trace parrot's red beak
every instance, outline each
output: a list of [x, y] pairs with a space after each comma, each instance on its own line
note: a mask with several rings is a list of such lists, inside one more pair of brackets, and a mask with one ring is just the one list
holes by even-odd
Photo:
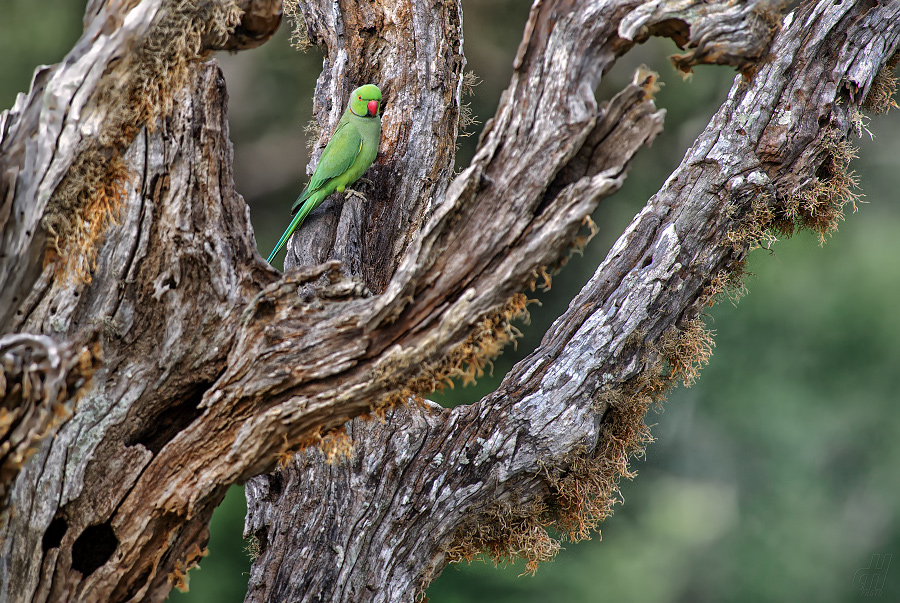
[[377, 115], [379, 103], [375, 100], [367, 102], [368, 113], [373, 116]]

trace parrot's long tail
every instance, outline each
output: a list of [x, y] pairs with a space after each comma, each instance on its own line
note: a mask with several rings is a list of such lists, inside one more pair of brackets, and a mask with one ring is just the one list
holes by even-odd
[[271, 263], [276, 254], [284, 247], [288, 240], [295, 231], [302, 223], [308, 215], [318, 204], [310, 197], [300, 208], [283, 234], [268, 258], [266, 262]]

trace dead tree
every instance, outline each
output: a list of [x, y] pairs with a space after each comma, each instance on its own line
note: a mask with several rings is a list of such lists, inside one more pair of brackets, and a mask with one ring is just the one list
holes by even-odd
[[[785, 17], [774, 3], [616, 0], [535, 1], [515, 60], [513, 77], [469, 167], [454, 178], [452, 169], [464, 65], [460, 2], [314, 0], [290, 7], [310, 41], [328, 53], [314, 99], [325, 142], [349, 90], [363, 81], [380, 83], [388, 102], [379, 157], [369, 174], [368, 203], [325, 204], [291, 243], [284, 276], [266, 264], [255, 248], [247, 207], [233, 187], [224, 79], [207, 54], [218, 49], [242, 50], [265, 42], [281, 21], [278, 0], [88, 0], [84, 34], [63, 62], [37, 71], [30, 91], [0, 117], [0, 329], [0, 478], [0, 599], [11, 601], [161, 601], [204, 553], [209, 518], [230, 484], [248, 481], [248, 532], [260, 543], [247, 600], [408, 601], [451, 561], [475, 556], [524, 557], [534, 566], [558, 547], [544, 529], [551, 524], [577, 540], [608, 513], [629, 460], [648, 438], [642, 415], [679, 379], [691, 381], [711, 349], [699, 312], [738, 286], [746, 252], [774, 233], [805, 227], [827, 234], [853, 196], [848, 137], [861, 127], [861, 110], [884, 111], [891, 103], [893, 58], [900, 44], [900, 6], [893, 2], [804, 2]], [[421, 399], [451, 377], [474, 377], [516, 334], [510, 320], [527, 315], [527, 290], [551, 275], [590, 235], [590, 211], [623, 183], [630, 158], [661, 130], [664, 114], [653, 103], [654, 75], [644, 71], [614, 98], [598, 103], [592, 91], [616, 59], [653, 34], [671, 37], [686, 51], [673, 59], [682, 70], [703, 62], [734, 66], [739, 73], [725, 103], [661, 190], [650, 199], [534, 353], [511, 369], [498, 390], [472, 406], [447, 411]]]

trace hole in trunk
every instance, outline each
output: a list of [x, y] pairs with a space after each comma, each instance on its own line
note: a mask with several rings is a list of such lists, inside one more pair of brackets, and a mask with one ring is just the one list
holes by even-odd
[[87, 527], [75, 541], [72, 548], [72, 568], [82, 573], [85, 578], [109, 560], [118, 546], [118, 541], [109, 522]]
[[202, 409], [198, 408], [208, 384], [200, 384], [192, 394], [186, 396], [179, 402], [173, 406], [161, 410], [148, 420], [142, 421], [143, 428], [126, 440], [126, 446], [133, 446], [140, 443], [155, 455], [170, 441], [202, 414]]
[[58, 548], [68, 528], [66, 520], [62, 517], [56, 517], [51, 522], [45, 532], [42, 539], [42, 549], [44, 553], [53, 548]]

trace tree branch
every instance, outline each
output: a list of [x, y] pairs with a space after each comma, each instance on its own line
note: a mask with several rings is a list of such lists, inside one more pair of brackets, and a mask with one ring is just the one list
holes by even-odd
[[[643, 417], [649, 404], [660, 401], [676, 379], [692, 380], [710, 352], [711, 343], [698, 317], [702, 309], [739, 282], [746, 251], [765, 241], [769, 230], [808, 226], [828, 231], [850, 197], [844, 192], [805, 202], [804, 190], [830, 191], [845, 184], [839, 152], [875, 76], [900, 45], [900, 29], [886, 26], [897, 15], [895, 6], [875, 10], [822, 3], [802, 6], [772, 44], [771, 57], [749, 82], [738, 76], [726, 102], [665, 185], [634, 220], [584, 289], [548, 332], [537, 350], [509, 371], [498, 390], [473, 406], [453, 409], [403, 407], [389, 414], [385, 424], [354, 420], [348, 430], [355, 448], [347, 461], [332, 464], [318, 451], [303, 452], [287, 467], [247, 482], [249, 510], [245, 534], [259, 540], [259, 557], [254, 561], [247, 601], [328, 600], [400, 601], [413, 599], [451, 561], [485, 554], [497, 560], [524, 556], [532, 568], [557, 550], [544, 528], [549, 522], [576, 540], [585, 537], [616, 500], [618, 478], [628, 474], [627, 458], [647, 441]], [[760, 150], [772, 147], [785, 132], [804, 132], [783, 145], [778, 162]], [[830, 79], [843, 85], [822, 86], [798, 102], [796, 90], [811, 90], [802, 83]], [[813, 213], [831, 215], [831, 222], [810, 219]], [[807, 174], [802, 186], [791, 174]]]
[[[246, 205], [233, 189], [223, 78], [213, 63], [200, 63], [211, 48], [243, 48], [267, 36], [278, 2], [135, 0], [117, 3], [88, 2], [85, 32], [64, 62], [38, 72], [31, 91], [0, 117], [0, 323], [4, 332], [41, 333], [76, 350], [100, 340], [104, 359], [70, 419], [44, 440], [13, 481], [0, 538], [0, 598], [12, 600], [161, 600], [202, 555], [209, 517], [229, 485], [270, 469], [279, 457], [324, 438], [336, 449], [342, 440], [332, 429], [373, 408], [387, 413], [413, 439], [394, 438], [379, 470], [397, 495], [419, 474], [417, 500], [454, 503], [431, 516], [399, 497], [383, 511], [383, 529], [404, 529], [401, 554], [373, 565], [387, 572], [373, 583], [348, 547], [338, 579], [309, 572], [319, 592], [385, 598], [384, 584], [411, 595], [449, 560], [490, 546], [511, 555], [522, 532], [533, 536], [519, 551], [535, 561], [548, 541], [539, 524], [552, 518], [576, 534], [607, 507], [581, 486], [588, 482], [610, 494], [630, 446], [640, 443], [642, 407], [665, 386], [664, 363], [689, 376], [692, 321], [748, 247], [775, 220], [821, 224], [823, 194], [838, 182], [841, 140], [875, 73], [897, 47], [894, 5], [803, 6], [814, 17], [791, 26], [824, 36], [788, 38], [748, 85], [738, 82], [719, 118], [717, 138], [698, 141], [684, 167], [641, 213], [587, 288], [533, 356], [509, 376], [497, 393], [471, 408], [425, 415], [390, 406], [427, 391], [459, 372], [475, 372], [512, 336], [509, 319], [524, 312], [523, 290], [577, 247], [586, 215], [620, 186], [631, 156], [658, 131], [661, 116], [651, 105], [652, 80], [643, 75], [607, 105], [598, 107], [592, 92], [600, 77], [634, 43], [618, 32], [642, 2], [537, 2], [532, 11], [510, 85], [470, 167], [450, 183], [463, 61], [458, 2], [308, 3], [303, 11], [311, 37], [330, 46], [326, 68], [317, 90], [320, 123], [334, 123], [341, 93], [364, 81], [378, 81], [390, 95], [369, 213], [347, 202], [333, 226], [310, 223], [310, 232], [327, 233], [305, 248], [297, 236], [290, 246], [293, 259], [316, 258], [315, 264], [279, 275], [256, 252]], [[684, 3], [678, 16], [694, 31], [729, 12], [701, 12]], [[690, 37], [698, 60], [709, 60], [730, 37]], [[735, 4], [735, 18], [758, 38], [760, 15]], [[641, 13], [631, 19], [649, 31], [673, 18]], [[803, 112], [789, 82], [807, 79]], [[374, 422], [351, 427], [364, 449]], [[433, 533], [407, 531], [432, 521], [443, 521]], [[754, 38], [738, 47], [757, 53], [761, 42]], [[373, 553], [389, 532], [367, 541]], [[795, 118], [801, 129], [779, 128]]]
[[97, 345], [92, 351], [86, 347], [76, 352], [65, 345], [60, 346], [51, 338], [39, 335], [12, 334], [0, 337], [0, 451], [0, 508], [6, 509], [10, 493], [10, 486], [24, 464], [35, 451], [35, 446], [53, 432], [56, 426], [69, 417], [79, 397], [84, 393], [99, 362]]

